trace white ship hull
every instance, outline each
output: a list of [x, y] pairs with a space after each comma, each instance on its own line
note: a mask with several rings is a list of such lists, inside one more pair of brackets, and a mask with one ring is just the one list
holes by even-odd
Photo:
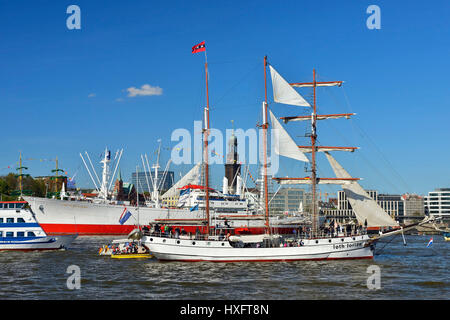
[[[199, 228], [201, 232], [205, 231], [201, 223], [204, 221], [204, 214], [202, 210], [191, 211], [187, 208], [183, 209], [141, 207], [125, 207], [124, 205], [119, 205], [96, 203], [85, 201], [73, 201], [52, 199], [31, 197], [24, 197], [30, 206], [37, 220], [47, 234], [53, 235], [58, 234], [76, 233], [80, 235], [123, 235], [127, 234], [135, 228], [138, 224], [142, 226], [150, 224], [163, 223], [182, 226], [186, 231], [195, 233], [196, 229]], [[237, 215], [235, 214], [230, 214], [229, 225], [236, 228], [243, 227], [250, 230], [250, 232], [259, 233], [264, 230], [264, 221], [256, 215], [248, 214]], [[119, 223], [119, 219], [125, 208], [129, 210], [132, 215], [123, 225]], [[222, 220], [215, 220], [213, 216], [210, 221], [212, 225], [223, 223], [223, 218], [224, 214], [222, 213]]]
[[369, 259], [373, 258], [374, 245], [366, 234], [352, 237], [303, 240], [303, 245], [294, 247], [245, 248], [238, 248], [234, 247], [227, 241], [215, 241], [201, 240], [181, 239], [147, 236], [142, 239], [143, 243], [148, 247], [153, 255], [160, 260], [177, 261], [187, 261], [191, 262], [200, 261], [223, 262], [252, 261], [284, 261], [307, 260], [362, 259]]
[[78, 235], [60, 235], [58, 236], [48, 236], [34, 239], [30, 240], [24, 240], [16, 239], [8, 241], [0, 241], [0, 251], [11, 250], [29, 251], [38, 250], [59, 250], [66, 249], [75, 239]]

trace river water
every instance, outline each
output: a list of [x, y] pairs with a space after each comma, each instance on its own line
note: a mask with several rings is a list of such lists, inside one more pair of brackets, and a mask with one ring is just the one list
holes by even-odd
[[[441, 235], [433, 236], [434, 242], [430, 248], [425, 247], [432, 236], [406, 236], [407, 246], [403, 245], [401, 236], [379, 242], [374, 260], [311, 261], [301, 262], [209, 263], [161, 262], [154, 259], [140, 260], [111, 258], [97, 255], [98, 249], [102, 244], [108, 244], [114, 237], [78, 237], [69, 250], [42, 252], [0, 252], [0, 299], [41, 300], [55, 299], [70, 300], [124, 299], [143, 300], [149, 299], [156, 300], [288, 300], [318, 299], [349, 300], [431, 299], [436, 300], [449, 299], [449, 256], [450, 242], [445, 242]], [[74, 269], [79, 270], [80, 278], [79, 287], [74, 286]]]

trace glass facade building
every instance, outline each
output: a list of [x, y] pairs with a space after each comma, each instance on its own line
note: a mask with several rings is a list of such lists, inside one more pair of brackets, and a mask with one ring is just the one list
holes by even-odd
[[[149, 192], [149, 193], [153, 191], [153, 186], [152, 181], [148, 172], [137, 172], [139, 173], [134, 172], [131, 176], [131, 183], [139, 189], [139, 193], [145, 192]], [[160, 191], [167, 191], [174, 183], [174, 171], [167, 171], [164, 177], [164, 172], [158, 172], [158, 185], [160, 185]], [[151, 172], [151, 177], [154, 177], [154, 171]]]
[[282, 187], [274, 196], [274, 193], [269, 193], [269, 201], [270, 199], [269, 209], [272, 214], [297, 213], [301, 210], [305, 211], [305, 206], [307, 203], [307, 194], [304, 189], [296, 188]]

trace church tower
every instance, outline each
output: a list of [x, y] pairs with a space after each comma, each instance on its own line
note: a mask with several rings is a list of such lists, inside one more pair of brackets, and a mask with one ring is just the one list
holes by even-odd
[[236, 188], [238, 177], [240, 174], [241, 165], [239, 162], [238, 152], [237, 149], [238, 145], [237, 142], [237, 138], [234, 134], [234, 130], [228, 142], [228, 152], [226, 157], [225, 172], [225, 177], [228, 182], [228, 194], [236, 194], [237, 192]]

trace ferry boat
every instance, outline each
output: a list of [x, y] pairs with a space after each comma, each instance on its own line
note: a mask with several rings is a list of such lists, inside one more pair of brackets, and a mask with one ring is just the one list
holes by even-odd
[[25, 208], [27, 201], [0, 201], [0, 251], [7, 250], [19, 250], [23, 251], [40, 250], [50, 250], [65, 249], [77, 238], [77, 234], [56, 236], [48, 236], [37, 222], [30, 210]]

